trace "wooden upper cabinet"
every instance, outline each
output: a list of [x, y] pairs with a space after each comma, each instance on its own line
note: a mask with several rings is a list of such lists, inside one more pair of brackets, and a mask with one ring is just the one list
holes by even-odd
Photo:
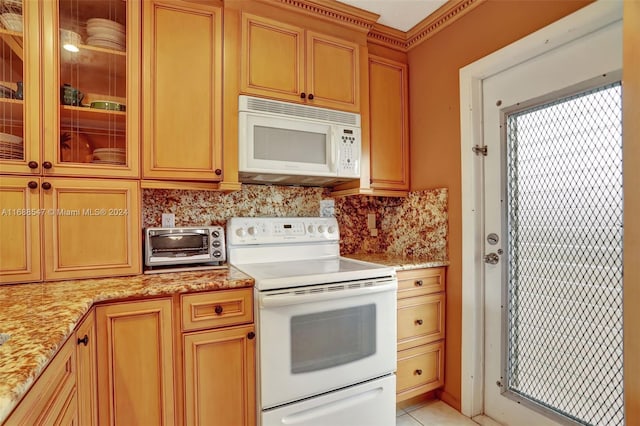
[[247, 14], [242, 14], [242, 51], [241, 90], [246, 93], [274, 97], [284, 100], [293, 101], [301, 101], [300, 95], [304, 90], [304, 32], [301, 28], [258, 16]]
[[296, 26], [243, 12], [242, 19], [241, 89], [243, 93], [269, 97], [281, 100], [357, 112], [360, 110], [359, 87], [360, 83], [359, 56], [359, 44], [306, 30]]
[[159, 425], [170, 426], [175, 424], [175, 396], [172, 303], [171, 299], [157, 299], [134, 302], [120, 303], [96, 307], [96, 327], [98, 355], [98, 403], [99, 425]]
[[42, 191], [44, 214], [44, 234], [45, 280], [51, 280], [137, 274], [141, 273], [140, 204], [140, 192], [138, 182], [124, 180], [43, 178]]
[[[0, 54], [3, 59], [0, 63], [2, 92], [0, 99], [0, 173], [15, 173], [28, 174], [39, 173], [41, 140], [40, 129], [41, 116], [40, 111], [40, 34], [38, 2], [30, 0], [22, 2], [6, 2], [2, 6], [4, 12], [13, 12], [18, 19], [14, 19], [0, 30]], [[36, 167], [35, 173], [29, 166], [29, 162]]]
[[140, 2], [124, 2], [120, 0], [53, 0], [41, 2], [42, 26], [41, 64], [42, 76], [41, 105], [43, 113], [42, 174], [47, 175], [114, 177], [139, 177], [139, 142], [140, 94], [138, 82], [140, 78]]
[[213, 181], [222, 181], [222, 8], [202, 4], [161, 0], [144, 1], [143, 22], [144, 43], [143, 50], [144, 113], [143, 144], [144, 167], [143, 178], [154, 179]]
[[331, 107], [359, 112], [359, 48], [357, 44], [313, 32], [307, 30], [307, 48], [306, 85], [308, 93], [313, 95], [313, 99], [309, 103], [318, 106]]
[[408, 85], [407, 65], [399, 62], [376, 56], [369, 55], [370, 109], [370, 148], [371, 170], [371, 188], [378, 189], [408, 191], [410, 184], [409, 156]]
[[[40, 244], [40, 236], [41, 210], [39, 190], [40, 178], [0, 176], [0, 283], [37, 281], [41, 279]], [[28, 184], [35, 185], [35, 188], [30, 188]]]

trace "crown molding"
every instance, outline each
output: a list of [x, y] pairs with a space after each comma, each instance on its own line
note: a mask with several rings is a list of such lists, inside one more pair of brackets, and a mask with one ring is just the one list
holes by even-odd
[[487, 0], [449, 0], [449, 1], [423, 20], [417, 24], [406, 33], [378, 23], [374, 24], [368, 35], [369, 42], [405, 52], [415, 47], [469, 12]]
[[291, 9], [304, 13], [315, 18], [319, 17], [334, 22], [351, 27], [360, 31], [369, 32], [373, 26], [375, 22], [379, 19], [380, 15], [370, 12], [333, 0], [261, 0], [264, 2], [272, 4], [276, 3], [280, 6]]

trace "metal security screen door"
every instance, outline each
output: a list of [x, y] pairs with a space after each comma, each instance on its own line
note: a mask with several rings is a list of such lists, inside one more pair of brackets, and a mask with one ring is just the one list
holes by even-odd
[[503, 365], [506, 391], [581, 423], [596, 425], [623, 425], [622, 334], [622, 132], [621, 85], [616, 83], [507, 115], [506, 124], [506, 235], [507, 240], [506, 351]]

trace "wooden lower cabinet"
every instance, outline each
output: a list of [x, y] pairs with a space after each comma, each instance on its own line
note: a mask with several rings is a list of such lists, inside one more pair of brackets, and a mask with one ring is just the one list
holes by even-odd
[[97, 425], [97, 364], [96, 353], [97, 349], [96, 334], [95, 311], [93, 308], [76, 329], [75, 333], [72, 337], [76, 344], [77, 364], [77, 387], [78, 423], [80, 426], [89, 425]]
[[96, 307], [98, 386], [98, 408], [99, 424], [112, 425], [162, 425], [169, 426], [175, 424], [173, 323], [172, 318], [172, 299], [166, 298], [105, 305]]
[[445, 267], [398, 271], [398, 287], [397, 342], [398, 352], [396, 400], [398, 402], [415, 397], [443, 386], [444, 382], [445, 299]]
[[37, 425], [78, 425], [78, 416], [76, 382], [76, 345], [73, 338], [66, 342], [16, 408], [6, 420], [5, 426], [22, 425], [26, 426]]
[[230, 327], [214, 330], [188, 333], [184, 335], [184, 375], [185, 397], [185, 425], [255, 425], [255, 350], [254, 325], [237, 327]]
[[[255, 391], [255, 328], [253, 323], [252, 288], [246, 288], [179, 295], [169, 297], [105, 304], [91, 309], [2, 426], [61, 425], [157, 425], [170, 426], [175, 424], [253, 426], [256, 422]], [[181, 327], [173, 325], [180, 322], [180, 318], [187, 319]], [[181, 353], [173, 348], [181, 346]]]

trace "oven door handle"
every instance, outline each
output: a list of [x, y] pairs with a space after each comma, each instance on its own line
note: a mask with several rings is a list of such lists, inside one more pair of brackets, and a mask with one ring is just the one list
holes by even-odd
[[293, 290], [285, 293], [268, 293], [260, 294], [259, 299], [260, 308], [267, 308], [283, 306], [325, 301], [337, 299], [343, 299], [347, 297], [351, 297], [374, 294], [384, 292], [395, 292], [397, 289], [397, 280], [393, 280], [386, 283], [373, 286], [354, 288], [347, 288], [343, 290], [325, 290], [321, 292], [313, 292], [297, 293]]

